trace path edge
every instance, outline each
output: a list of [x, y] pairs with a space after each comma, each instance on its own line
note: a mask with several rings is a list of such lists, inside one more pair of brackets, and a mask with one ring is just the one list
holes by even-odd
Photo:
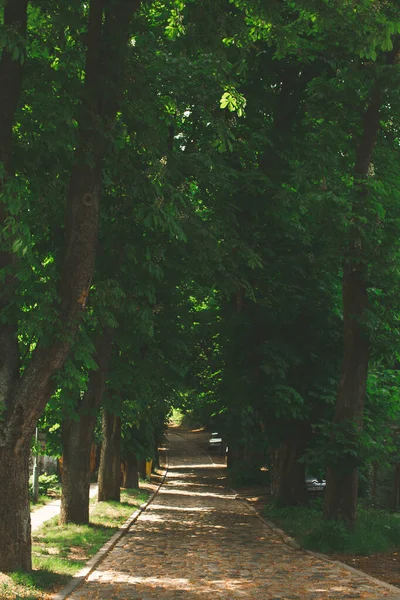
[[327, 555], [302, 548], [295, 539], [290, 536], [283, 530], [277, 526], [271, 521], [263, 517], [254, 506], [241, 497], [239, 493], [231, 488], [236, 495], [236, 500], [240, 501], [250, 508], [264, 524], [280, 536], [284, 543], [296, 550], [302, 552], [329, 563], [335, 564], [345, 569], [346, 570], [363, 577], [374, 583], [383, 587], [396, 594], [395, 596], [377, 597], [376, 600], [400, 600], [400, 588], [372, 576], [359, 569], [358, 569], [340, 561], [331, 558]]
[[86, 564], [83, 568], [78, 571], [72, 578], [70, 582], [60, 591], [54, 595], [52, 600], [66, 600], [87, 578], [95, 569], [98, 565], [114, 547], [123, 536], [128, 532], [130, 528], [153, 501], [157, 495], [162, 485], [164, 484], [168, 470], [168, 461], [161, 469], [163, 472], [162, 479], [157, 488], [146, 502], [139, 507], [125, 522], [115, 533]]

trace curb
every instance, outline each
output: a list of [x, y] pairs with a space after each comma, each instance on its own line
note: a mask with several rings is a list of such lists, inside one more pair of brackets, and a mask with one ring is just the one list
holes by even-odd
[[396, 593], [396, 595], [383, 597], [378, 595], [375, 600], [400, 600], [400, 588], [392, 585], [376, 578], [360, 570], [350, 566], [340, 561], [332, 559], [326, 555], [302, 548], [292, 537], [287, 535], [283, 530], [278, 527], [272, 522], [267, 520], [250, 504], [236, 492], [236, 499], [243, 503], [251, 509], [263, 523], [280, 536], [284, 543], [296, 550], [307, 554], [313, 557], [326, 562], [337, 565], [346, 570], [357, 575], [392, 592]]
[[68, 584], [59, 592], [53, 596], [53, 600], [66, 600], [86, 579], [95, 569], [97, 566], [114, 547], [121, 538], [125, 535], [141, 514], [151, 503], [157, 495], [165, 480], [168, 470], [168, 463], [166, 466], [160, 468], [164, 471], [161, 482], [156, 490], [150, 497], [148, 501], [140, 506], [102, 547], [86, 564], [83, 568], [76, 573]]

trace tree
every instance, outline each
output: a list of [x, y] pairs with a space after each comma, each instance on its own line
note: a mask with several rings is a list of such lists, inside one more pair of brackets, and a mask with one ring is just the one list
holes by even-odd
[[[124, 59], [127, 53], [131, 17], [141, 2], [117, 1], [107, 8], [101, 0], [92, 0], [87, 18], [87, 36], [85, 78], [77, 99], [80, 104], [75, 157], [68, 186], [63, 259], [59, 264], [58, 297], [53, 306], [55, 318], [54, 326], [48, 337], [37, 341], [30, 360], [22, 374], [19, 370], [20, 357], [17, 334], [18, 312], [14, 310], [14, 296], [9, 294], [17, 285], [16, 241], [10, 232], [2, 238], [2, 258], [3, 276], [1, 337], [4, 341], [1, 369], [2, 375], [2, 421], [0, 427], [0, 461], [8, 467], [0, 472], [0, 481], [6, 493], [2, 494], [0, 516], [0, 569], [5, 571], [20, 568], [28, 571], [31, 567], [28, 486], [28, 462], [30, 442], [35, 425], [53, 391], [53, 375], [63, 367], [88, 296], [94, 266], [103, 162], [107, 150], [106, 131], [112, 125], [118, 104]], [[2, 232], [9, 232], [9, 215], [14, 214], [16, 166], [11, 166], [11, 147], [15, 110], [20, 98], [21, 76], [21, 47], [26, 36], [27, 2], [6, 2], [3, 29], [16, 32], [17, 44], [13, 36], [3, 50], [0, 68], [0, 79], [8, 84], [1, 87], [2, 120], [1, 156], [5, 168], [2, 186]], [[87, 9], [75, 5], [78, 14]]]
[[102, 427], [103, 435], [102, 442], [98, 485], [99, 483], [98, 501], [120, 501], [121, 471], [121, 416], [108, 412], [106, 408], [103, 408], [102, 415]]

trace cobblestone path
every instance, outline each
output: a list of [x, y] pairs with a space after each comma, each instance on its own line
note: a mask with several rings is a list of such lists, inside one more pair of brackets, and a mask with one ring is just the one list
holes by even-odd
[[198, 447], [174, 434], [169, 434], [169, 469], [165, 483], [153, 502], [82, 586], [69, 597], [74, 600], [245, 600], [289, 600], [400, 599], [400, 593], [363, 575], [290, 547], [283, 542], [279, 535], [264, 524], [250, 507], [238, 500], [224, 482], [224, 469]]

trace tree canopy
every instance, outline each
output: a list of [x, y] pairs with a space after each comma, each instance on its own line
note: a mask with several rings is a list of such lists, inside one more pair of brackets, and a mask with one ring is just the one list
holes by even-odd
[[[9, 490], [0, 501], [0, 571], [31, 567], [28, 484], [29, 448], [39, 419], [57, 453], [65, 453], [65, 491], [77, 463], [72, 447], [90, 449], [100, 409], [120, 420], [123, 457], [154, 458], [172, 407], [195, 413], [203, 424], [218, 428], [227, 440], [230, 468], [268, 466], [273, 494], [284, 505], [304, 502], [304, 471], [307, 466], [328, 476], [324, 516], [355, 526], [359, 470], [365, 480], [376, 461], [396, 462], [396, 435], [400, 410], [399, 329], [400, 188], [398, 170], [400, 10], [396, 4], [372, 0], [260, 2], [256, 0], [91, 0], [87, 3], [32, 0], [3, 0], [0, 10], [0, 465], [0, 484]], [[89, 478], [85, 466], [79, 502], [64, 494], [64, 519], [84, 519]], [[81, 506], [72, 518], [71, 506]]]

